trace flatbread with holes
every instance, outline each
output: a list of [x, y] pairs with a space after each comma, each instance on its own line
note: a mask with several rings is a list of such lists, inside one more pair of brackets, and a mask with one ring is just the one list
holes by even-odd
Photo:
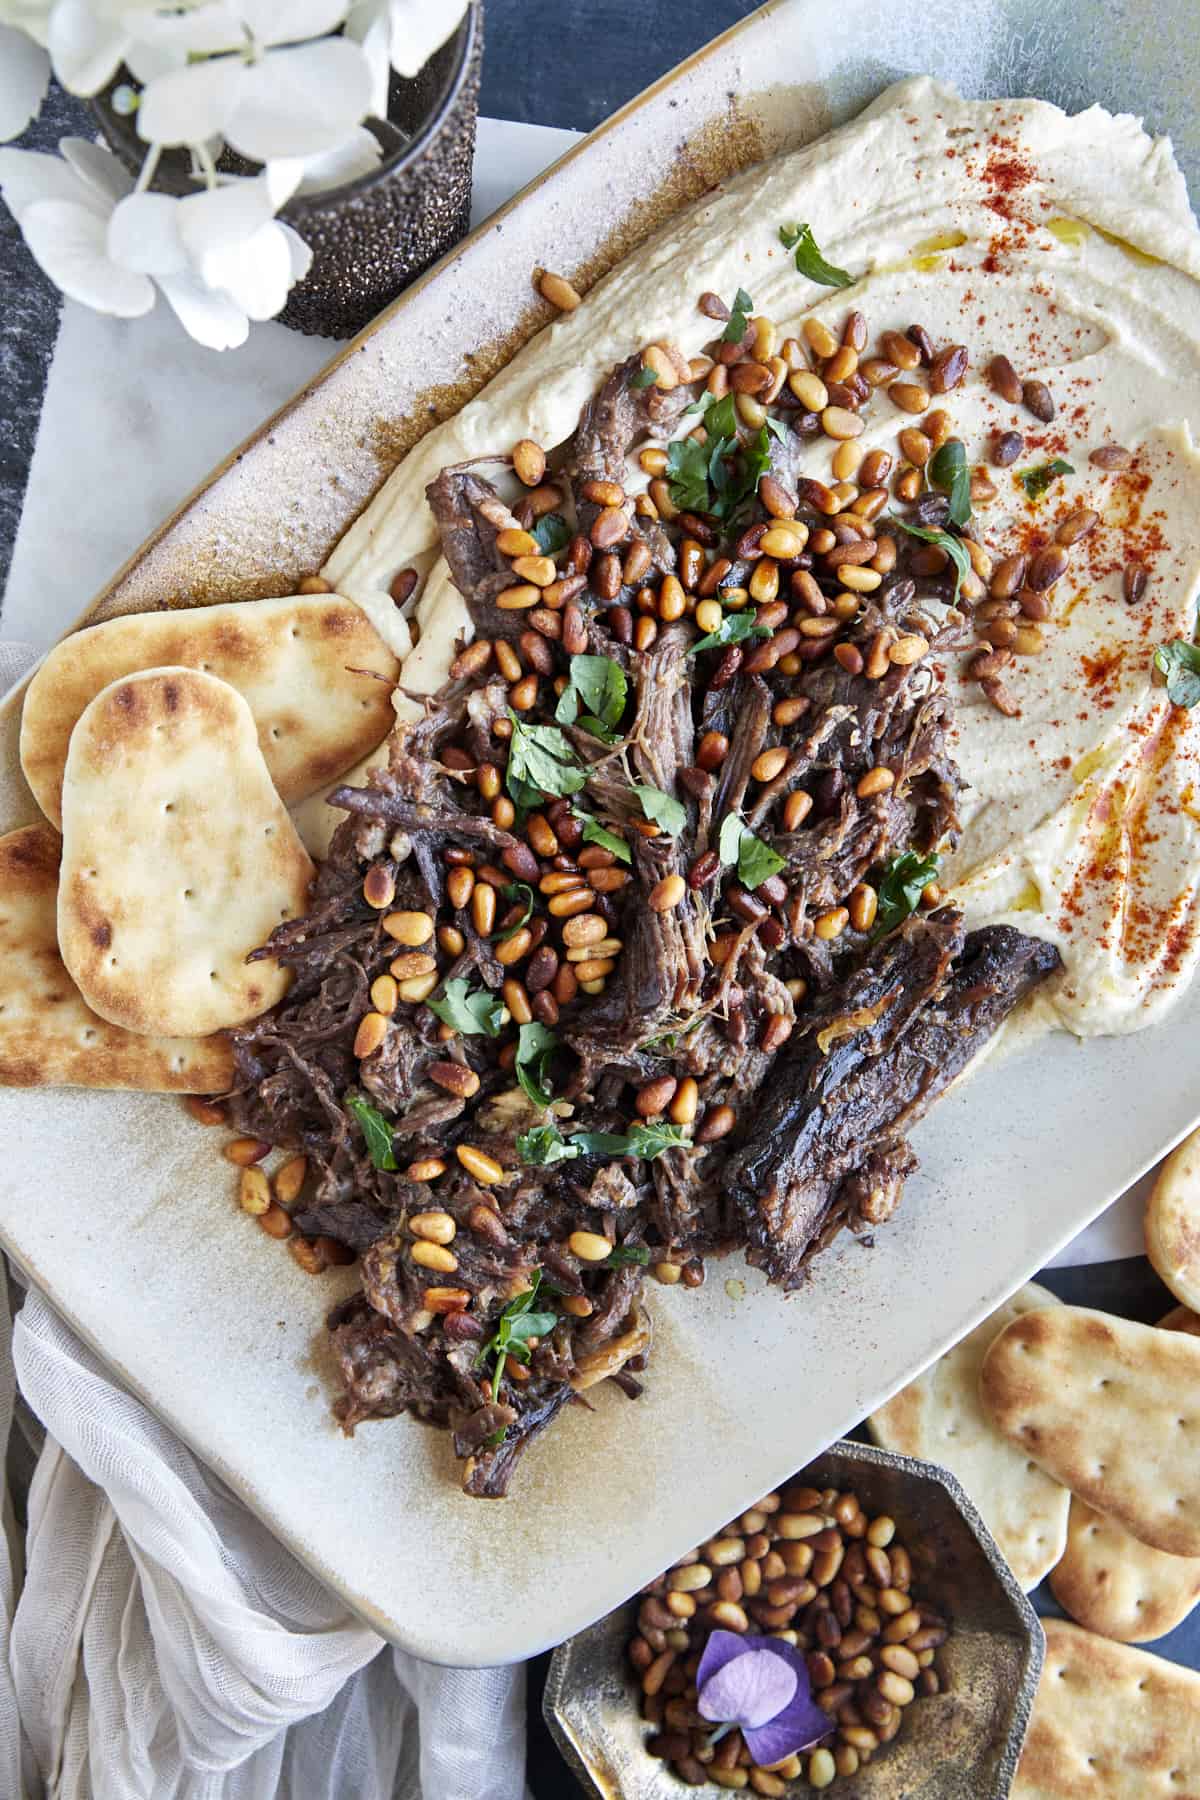
[[136, 1032], [202, 1036], [244, 1022], [276, 1004], [288, 987], [288, 973], [272, 960], [247, 961], [280, 921], [304, 911], [313, 868], [267, 772], [249, 705], [232, 687], [210, 675], [187, 669], [151, 670], [111, 684], [89, 704], [72, 735], [63, 784], [63, 856], [58, 905], [58, 934], [63, 960], [89, 1005], [103, 1017]]
[[1025, 1591], [1032, 1589], [1058, 1561], [1067, 1539], [1070, 1493], [997, 1430], [983, 1410], [979, 1398], [979, 1374], [987, 1350], [1003, 1328], [1026, 1312], [1059, 1304], [1052, 1292], [1030, 1283], [872, 1416], [868, 1422], [875, 1440], [886, 1448], [940, 1464], [955, 1474], [975, 1504]]
[[33, 678], [26, 693], [21, 720], [20, 758], [27, 781], [47, 818], [61, 828], [61, 785], [72, 729], [89, 703], [115, 680], [150, 668], [187, 667], [213, 674], [240, 691], [254, 716], [261, 751], [280, 795], [288, 806], [328, 786], [385, 738], [394, 723], [391, 699], [399, 664], [356, 603], [335, 595], [311, 595], [124, 616], [73, 633], [53, 650]]
[[1146, 1252], [1157, 1273], [1176, 1298], [1190, 1308], [1200, 1307], [1200, 1129], [1186, 1137], [1162, 1163], [1146, 1204], [1144, 1222]]
[[1195, 1800], [1200, 1796], [1200, 1675], [1145, 1652], [1115, 1644], [1064, 1621], [1045, 1620], [1046, 1658], [1010, 1800], [1150, 1800], [1155, 1797]]
[[57, 940], [57, 896], [61, 840], [46, 824], [22, 828], [0, 839], [0, 1086], [70, 1085], [93, 1088], [214, 1093], [228, 1089], [233, 1077], [233, 1057], [224, 1035], [200, 1039], [159, 1037], [131, 1033], [111, 1024], [88, 1008], [62, 963]]
[[1001, 1431], [1049, 1473], [1095, 1509], [1119, 1521], [1139, 1540], [1173, 1556], [1200, 1557], [1200, 1341], [1186, 1333], [1168, 1331], [1083, 1308], [1063, 1306], [1027, 1313], [1005, 1329], [986, 1354], [979, 1381], [983, 1409]]

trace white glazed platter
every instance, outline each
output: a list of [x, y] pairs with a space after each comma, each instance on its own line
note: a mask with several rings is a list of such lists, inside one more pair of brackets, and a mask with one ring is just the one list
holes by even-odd
[[[78, 1331], [315, 1572], [386, 1637], [436, 1662], [490, 1664], [529, 1656], [577, 1631], [850, 1427], [1001, 1302], [1192, 1126], [1200, 1110], [1187, 1079], [1200, 1022], [1199, 990], [1151, 1033], [1083, 1044], [1062, 1035], [989, 1065], [943, 1100], [915, 1135], [923, 1169], [872, 1251], [848, 1240], [825, 1255], [813, 1286], [787, 1301], [737, 1260], [713, 1265], [703, 1291], [655, 1290], [656, 1339], [646, 1395], [634, 1405], [613, 1391], [571, 1410], [525, 1459], [503, 1506], [464, 1499], [445, 1438], [404, 1420], [365, 1426], [347, 1442], [329, 1415], [333, 1371], [320, 1332], [325, 1309], [354, 1284], [353, 1270], [315, 1281], [237, 1214], [217, 1133], [197, 1127], [171, 1098], [64, 1091], [0, 1091], [0, 1242]], [[291, 590], [298, 574], [315, 568], [433, 410], [455, 405], [542, 320], [527, 283], [536, 263], [598, 274], [670, 208], [754, 157], [807, 140], [855, 111], [898, 75], [927, 70], [976, 93], [1032, 92], [1075, 108], [1097, 99], [1185, 135], [1176, 145], [1194, 181], [1200, 164], [1191, 98], [1198, 66], [1184, 7], [1159, 9], [1152, 44], [1133, 5], [958, 4], [944, 0], [891, 16], [852, 0], [832, 38], [813, 0], [777, 0], [626, 108], [439, 265], [213, 476], [99, 595], [85, 617]], [[20, 691], [0, 711], [0, 832], [37, 817], [16, 760]]]

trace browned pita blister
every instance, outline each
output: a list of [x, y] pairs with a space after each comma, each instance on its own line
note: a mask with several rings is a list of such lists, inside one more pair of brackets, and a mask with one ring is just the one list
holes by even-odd
[[1200, 1558], [1200, 1342], [1185, 1332], [1169, 1331], [1080, 1307], [1062, 1306], [1023, 1315], [1001, 1333], [985, 1357], [980, 1378], [980, 1400], [994, 1424], [1052, 1476], [1095, 1509], [1116, 1520], [1141, 1541], [1172, 1556]]
[[131, 614], [74, 632], [51, 652], [28, 686], [22, 713], [19, 757], [27, 780], [47, 819], [62, 828], [61, 788], [71, 733], [89, 703], [114, 681], [155, 667], [185, 667], [212, 674], [235, 688], [251, 707], [264, 760], [282, 800], [290, 806], [328, 786], [384, 740], [394, 723], [391, 697], [400, 664], [356, 603], [336, 595], [308, 595], [165, 612]]
[[57, 929], [63, 960], [91, 1008], [126, 1029], [159, 1034], [203, 1036], [256, 1018], [282, 998], [291, 978], [274, 959], [251, 959], [281, 921], [305, 911], [313, 866], [270, 779], [247, 702], [227, 683], [192, 669], [146, 671], [114, 683], [91, 702], [73, 731], [63, 785], [64, 838]]
[[87, 1006], [63, 965], [57, 943], [57, 896], [61, 840], [46, 824], [22, 828], [0, 839], [0, 1086], [77, 1086], [90, 1088], [219, 1093], [230, 1087], [234, 1064], [228, 1040], [222, 1035], [204, 1038], [152, 1036], [130, 1033], [104, 1020]]
[[1154, 1800], [1158, 1796], [1194, 1800], [1200, 1795], [1200, 1674], [1142, 1651], [1111, 1642], [1067, 1622], [1049, 1619], [1045, 1621], [1046, 1657], [1026, 1740], [1011, 1792], [1011, 1800]]

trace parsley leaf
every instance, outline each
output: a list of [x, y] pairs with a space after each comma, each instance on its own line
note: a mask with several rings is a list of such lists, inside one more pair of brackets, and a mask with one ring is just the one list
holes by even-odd
[[569, 1141], [580, 1146], [586, 1153], [619, 1157], [636, 1157], [652, 1160], [668, 1149], [678, 1147], [690, 1148], [691, 1144], [682, 1127], [672, 1123], [634, 1124], [629, 1134], [577, 1133]]
[[659, 826], [668, 836], [675, 837], [685, 828], [687, 821], [686, 809], [678, 800], [662, 791], [649, 785], [634, 783], [633, 788], [638, 797], [646, 818]]
[[689, 655], [712, 648], [741, 643], [752, 637], [771, 636], [770, 628], [758, 624], [754, 609], [747, 609], [726, 614], [717, 628], [700, 639], [690, 647]]
[[1073, 466], [1063, 459], [1055, 457], [1051, 462], [1016, 471], [1016, 475], [1023, 488], [1028, 499], [1035, 501], [1044, 495], [1054, 478], [1075, 473]]
[[376, 1169], [389, 1172], [396, 1171], [398, 1167], [393, 1150], [393, 1128], [380, 1111], [363, 1097], [355, 1094], [346, 1094], [344, 1102], [346, 1108], [356, 1119], [362, 1130], [371, 1162]]
[[523, 1163], [533, 1166], [551, 1166], [563, 1160], [571, 1160], [584, 1153], [574, 1139], [564, 1138], [556, 1124], [548, 1123], [532, 1128], [516, 1138], [516, 1149]]
[[484, 1366], [489, 1356], [494, 1356], [495, 1362], [492, 1379], [492, 1398], [497, 1402], [507, 1357], [512, 1356], [522, 1363], [529, 1363], [532, 1354], [528, 1340], [549, 1335], [558, 1324], [558, 1314], [552, 1311], [540, 1312], [534, 1310], [541, 1281], [541, 1270], [534, 1270], [531, 1287], [510, 1301], [500, 1314], [495, 1332], [480, 1348], [475, 1361], [476, 1368]]
[[553, 556], [570, 542], [571, 534], [570, 528], [562, 516], [556, 513], [548, 513], [539, 518], [532, 528], [532, 533], [544, 555]]
[[581, 700], [590, 715], [579, 721], [584, 728], [611, 742], [626, 705], [627, 683], [625, 673], [617, 663], [603, 656], [580, 654], [570, 657], [569, 681], [558, 702], [554, 718], [561, 724], [568, 725], [577, 722]]
[[573, 810], [574, 817], [583, 824], [583, 837], [585, 842], [593, 843], [608, 850], [627, 865], [631, 864], [632, 858], [630, 847], [624, 840], [598, 823], [591, 815], [577, 808]]
[[966, 458], [965, 447], [959, 439], [949, 438], [938, 449], [928, 464], [927, 473], [931, 485], [949, 496], [950, 505], [949, 514], [951, 521], [961, 527], [971, 518], [970, 472]]
[[733, 440], [737, 437], [738, 421], [734, 393], [730, 392], [719, 399], [711, 402], [705, 414], [704, 423], [710, 438]]
[[531, 887], [524, 883], [509, 883], [504, 887], [503, 892], [506, 898], [513, 902], [520, 900], [521, 896], [525, 896], [522, 916], [510, 927], [499, 936], [498, 942], [506, 942], [525, 926], [532, 914], [535, 903], [535, 896]]
[[445, 982], [440, 1000], [429, 999], [425, 1003], [433, 1013], [464, 1036], [475, 1035], [498, 1036], [502, 1028], [501, 1019], [504, 1008], [501, 998], [485, 989], [471, 990], [466, 979], [458, 978]]
[[1154, 649], [1154, 666], [1167, 677], [1166, 686], [1167, 695], [1172, 704], [1189, 710], [1200, 702], [1200, 646], [1182, 639], [1177, 639]]
[[625, 1265], [648, 1265], [652, 1252], [644, 1245], [617, 1245], [598, 1266], [604, 1268], [613, 1268]]
[[510, 795], [518, 803], [529, 806], [529, 788], [554, 796], [566, 796], [579, 791], [586, 783], [587, 771], [579, 766], [570, 743], [559, 729], [553, 726], [529, 725], [510, 709], [509, 716], [513, 726], [506, 780]]
[[549, 1084], [549, 1063], [558, 1043], [557, 1035], [539, 1023], [522, 1024], [519, 1031], [515, 1070], [520, 1086], [531, 1101], [539, 1107], [549, 1107], [553, 1098], [553, 1092]]
[[936, 880], [942, 862], [936, 853], [924, 858], [911, 849], [894, 858], [887, 866], [883, 877], [877, 885], [878, 909], [872, 937], [877, 939], [893, 929], [916, 910], [927, 887]]
[[723, 342], [741, 343], [745, 335], [748, 323], [748, 316], [753, 310], [753, 301], [746, 291], [739, 287], [736, 294], [730, 318], [722, 335]]
[[636, 390], [642, 390], [654, 385], [657, 379], [656, 371], [650, 367], [643, 367], [629, 379], [629, 388]]
[[971, 567], [969, 553], [961, 539], [941, 530], [925, 528], [908, 523], [893, 513], [889, 519], [908, 534], [941, 548], [954, 564], [956, 571], [953, 599], [953, 603], [957, 603], [961, 581], [968, 573]]
[[810, 225], [805, 223], [800, 225], [784, 225], [779, 227], [779, 238], [784, 247], [795, 252], [795, 266], [800, 273], [818, 284], [838, 288], [852, 286], [858, 278], [826, 262], [816, 243]]
[[708, 487], [710, 458], [709, 448], [689, 437], [674, 440], [668, 447], [667, 478], [672, 501], [681, 511], [706, 512], [710, 503]]
[[737, 813], [729, 813], [723, 820], [718, 839], [718, 851], [723, 864], [736, 867], [739, 881], [747, 888], [753, 889], [786, 866], [786, 860], [747, 828]]

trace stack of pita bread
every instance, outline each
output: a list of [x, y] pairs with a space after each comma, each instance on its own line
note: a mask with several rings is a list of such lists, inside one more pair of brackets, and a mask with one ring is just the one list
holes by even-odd
[[21, 722], [20, 763], [45, 820], [0, 837], [0, 1083], [215, 1093], [230, 1085], [232, 1060], [226, 1032], [276, 1004], [286, 990], [289, 974], [272, 960], [247, 961], [280, 921], [304, 911], [314, 867], [340, 817], [323, 803], [329, 788], [377, 760], [392, 723], [397, 661], [358, 606], [338, 595], [324, 593], [114, 619], [69, 636], [51, 653], [28, 685]]

